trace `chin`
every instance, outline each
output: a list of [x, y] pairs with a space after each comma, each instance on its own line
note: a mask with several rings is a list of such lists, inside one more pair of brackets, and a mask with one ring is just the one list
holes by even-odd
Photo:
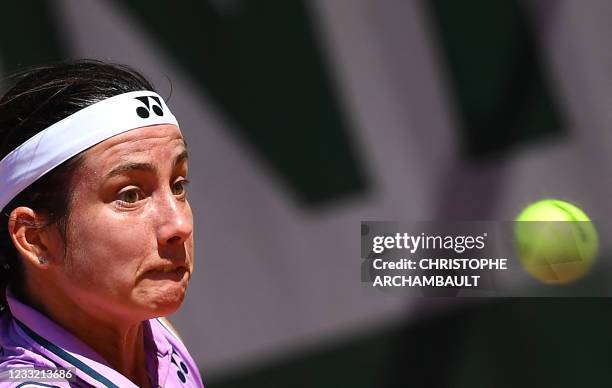
[[170, 315], [174, 313], [179, 309], [182, 304], [183, 298], [178, 299], [174, 298], [165, 298], [153, 301], [150, 301], [147, 305], [147, 319]]
[[180, 307], [182, 303], [182, 301], [180, 302], [164, 303], [160, 303], [156, 305], [156, 306], [152, 312], [152, 318], [171, 315], [172, 314], [176, 312]]
[[152, 318], [169, 315], [177, 311], [182, 304], [185, 296], [186, 288], [176, 284], [166, 287], [159, 287], [144, 294], [146, 300], [142, 300], [139, 304], [145, 308], [148, 318]]

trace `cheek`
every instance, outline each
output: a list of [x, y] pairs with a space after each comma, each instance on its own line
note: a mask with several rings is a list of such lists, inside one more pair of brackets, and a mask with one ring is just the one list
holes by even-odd
[[93, 214], [88, 217], [83, 217], [78, 224], [74, 220], [69, 223], [67, 234], [66, 262], [74, 270], [80, 272], [88, 277], [90, 282], [101, 283], [114, 283], [115, 287], [119, 285], [133, 282], [137, 272], [146, 255], [150, 250], [149, 246], [151, 238], [147, 225], [140, 220], [136, 222], [125, 217], [107, 214], [103, 211], [98, 211], [97, 216]]

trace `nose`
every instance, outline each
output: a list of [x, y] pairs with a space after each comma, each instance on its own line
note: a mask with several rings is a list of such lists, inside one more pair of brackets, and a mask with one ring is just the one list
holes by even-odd
[[158, 201], [157, 212], [158, 223], [157, 224], [157, 234], [158, 244], [162, 246], [167, 245], [179, 245], [184, 243], [191, 235], [193, 231], [193, 220], [191, 210], [187, 201], [178, 199], [171, 193], [163, 195]]

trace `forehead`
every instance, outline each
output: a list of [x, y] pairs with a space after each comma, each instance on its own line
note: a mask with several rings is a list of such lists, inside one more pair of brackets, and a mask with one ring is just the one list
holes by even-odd
[[98, 170], [112, 167], [117, 163], [125, 160], [144, 159], [153, 159], [157, 162], [165, 160], [171, 162], [175, 155], [186, 148], [182, 134], [177, 126], [168, 124], [137, 128], [123, 133], [110, 138], [94, 146], [87, 151], [85, 161], [85, 165], [93, 169]]

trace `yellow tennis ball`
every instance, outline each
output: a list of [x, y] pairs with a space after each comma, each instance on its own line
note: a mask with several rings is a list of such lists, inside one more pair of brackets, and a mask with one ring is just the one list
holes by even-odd
[[553, 199], [545, 199], [534, 203], [525, 208], [518, 216], [514, 225], [515, 241], [519, 259], [524, 267], [531, 275], [545, 283], [569, 283], [585, 275], [590, 269], [596, 257], [599, 245], [597, 232], [595, 227], [589, 218], [581, 209], [567, 202]]

